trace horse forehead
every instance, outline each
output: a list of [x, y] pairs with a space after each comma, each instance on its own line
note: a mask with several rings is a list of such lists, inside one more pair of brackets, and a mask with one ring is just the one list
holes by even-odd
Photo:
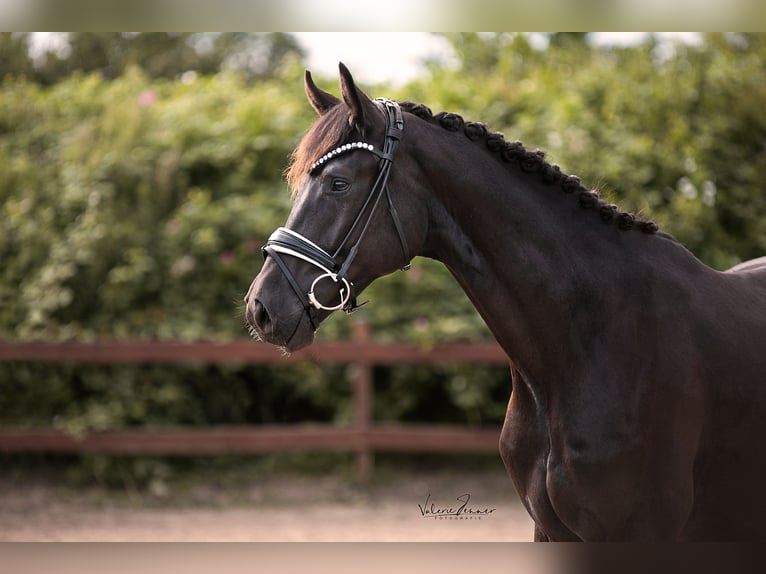
[[310, 215], [317, 213], [317, 206], [312, 204], [318, 197], [316, 190], [311, 188], [316, 187], [316, 183], [312, 181], [310, 176], [307, 172], [304, 176], [294, 194], [292, 207], [286, 223], [288, 227], [302, 219], [306, 218], [311, 219]]

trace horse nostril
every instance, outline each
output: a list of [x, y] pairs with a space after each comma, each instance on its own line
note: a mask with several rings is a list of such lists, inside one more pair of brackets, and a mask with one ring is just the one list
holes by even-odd
[[270, 315], [264, 305], [260, 301], [256, 299], [254, 302], [254, 308], [253, 317], [255, 324], [259, 329], [264, 330], [270, 325], [271, 321]]

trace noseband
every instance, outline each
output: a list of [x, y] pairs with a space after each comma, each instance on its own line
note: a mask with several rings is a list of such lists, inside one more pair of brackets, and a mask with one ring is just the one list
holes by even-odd
[[[380, 158], [376, 179], [364, 203], [342, 241], [332, 255], [296, 231], [283, 227], [278, 228], [269, 238], [262, 250], [264, 257], [271, 256], [278, 265], [303, 305], [312, 327], [316, 331], [317, 327], [311, 309], [333, 311], [341, 309], [350, 314], [362, 305], [357, 304], [353, 284], [348, 278], [347, 274], [373, 218], [381, 199], [384, 194], [402, 248], [405, 264], [402, 269], [409, 269], [411, 259], [408, 246], [398, 214], [393, 204], [387, 184], [395, 152], [402, 135], [404, 126], [402, 113], [398, 104], [391, 100], [381, 98], [374, 101], [384, 113], [386, 124], [384, 144], [380, 150], [365, 142], [356, 142], [342, 145], [329, 152], [312, 165], [309, 173], [313, 173], [330, 160], [342, 154], [358, 150], [370, 152]], [[316, 267], [322, 272], [314, 279], [308, 292], [301, 289], [295, 277], [281, 256], [288, 255], [302, 260]], [[316, 286], [327, 279], [338, 285], [338, 301], [327, 304], [319, 301], [315, 293]], [[352, 235], [357, 228], [361, 229], [344, 260], [339, 255], [349, 242]], [[362, 222], [367, 211], [367, 219]]]

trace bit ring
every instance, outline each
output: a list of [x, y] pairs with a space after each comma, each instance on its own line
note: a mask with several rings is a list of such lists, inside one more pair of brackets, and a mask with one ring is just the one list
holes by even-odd
[[[335, 273], [327, 272], [316, 277], [312, 283], [309, 293], [307, 294], [309, 302], [318, 310], [334, 311], [344, 308], [351, 296], [351, 286], [348, 280], [344, 277], [340, 277]], [[335, 283], [339, 283], [340, 287], [339, 291], [340, 297], [340, 303], [333, 306], [325, 305], [318, 300], [314, 293], [317, 283], [329, 277]]]

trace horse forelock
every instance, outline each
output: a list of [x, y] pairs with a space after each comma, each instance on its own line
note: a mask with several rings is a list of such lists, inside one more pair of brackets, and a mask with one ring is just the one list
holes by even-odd
[[293, 195], [297, 192], [298, 186], [303, 176], [309, 172], [312, 165], [327, 152], [337, 147], [350, 138], [353, 130], [351, 123], [349, 122], [350, 112], [346, 104], [340, 103], [329, 110], [317, 119], [292, 153], [290, 162], [285, 173], [287, 181]]

